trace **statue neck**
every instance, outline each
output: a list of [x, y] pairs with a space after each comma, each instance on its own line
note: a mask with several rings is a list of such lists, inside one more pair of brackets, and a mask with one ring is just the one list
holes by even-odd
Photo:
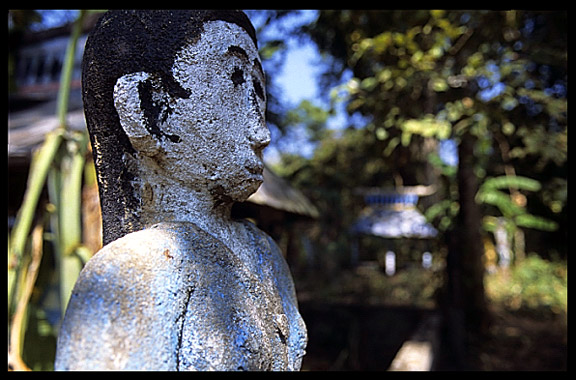
[[142, 206], [140, 213], [141, 227], [146, 228], [161, 222], [190, 222], [220, 240], [234, 252], [238, 252], [242, 248], [242, 243], [239, 239], [241, 232], [241, 225], [233, 221], [231, 217], [231, 209], [234, 202], [229, 198], [216, 197], [206, 188], [197, 189], [192, 186], [158, 175], [149, 175], [142, 178], [141, 192]]
[[167, 221], [192, 222], [204, 229], [214, 224], [229, 223], [231, 219], [231, 209], [233, 202], [214, 198], [208, 189], [195, 189], [182, 183], [158, 176], [150, 176], [142, 180], [141, 194], [142, 200], [141, 220], [143, 227], [148, 227], [154, 224]]

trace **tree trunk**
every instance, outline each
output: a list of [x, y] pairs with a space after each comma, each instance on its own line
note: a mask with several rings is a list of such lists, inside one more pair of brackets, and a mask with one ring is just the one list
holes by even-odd
[[447, 368], [455, 370], [469, 369], [468, 362], [467, 342], [469, 333], [481, 333], [487, 325], [488, 315], [483, 283], [484, 267], [482, 259], [483, 251], [483, 243], [480, 229], [482, 216], [478, 206], [475, 201], [475, 196], [478, 189], [478, 180], [474, 173], [474, 164], [475, 158], [473, 152], [475, 138], [468, 133], [463, 136], [458, 151], [459, 159], [457, 180], [458, 185], [460, 209], [455, 228], [447, 234], [448, 251], [447, 264], [447, 279], [443, 302], [444, 327], [443, 332], [446, 351]]
[[461, 278], [455, 279], [460, 287], [465, 318], [468, 331], [480, 332], [485, 326], [488, 318], [484, 287], [484, 266], [482, 258], [484, 252], [481, 231], [481, 224], [482, 216], [478, 205], [475, 201], [475, 196], [478, 190], [478, 180], [474, 172], [475, 159], [473, 150], [475, 139], [470, 133], [465, 133], [459, 146], [458, 183], [460, 208], [458, 217], [457, 232], [457, 240], [458, 254], [461, 258], [457, 262], [461, 267], [459, 271]]

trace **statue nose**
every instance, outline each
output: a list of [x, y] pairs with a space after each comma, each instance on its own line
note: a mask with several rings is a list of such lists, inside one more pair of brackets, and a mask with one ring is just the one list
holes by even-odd
[[[267, 146], [268, 146], [271, 140], [270, 132], [265, 121], [265, 114], [262, 107], [262, 103], [258, 101], [258, 98], [255, 89], [251, 89], [249, 99], [249, 118], [251, 125], [249, 139], [254, 150], [262, 150]], [[265, 106], [265, 99], [259, 98], [263, 100], [264, 108]]]
[[270, 144], [271, 138], [270, 132], [268, 128], [265, 123], [258, 123], [252, 130], [250, 137], [250, 141], [253, 148], [257, 150], [262, 150]]

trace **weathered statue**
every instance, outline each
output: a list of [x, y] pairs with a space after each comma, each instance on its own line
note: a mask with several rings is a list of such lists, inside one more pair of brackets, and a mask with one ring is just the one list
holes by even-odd
[[110, 11], [103, 16], [86, 42], [83, 66], [83, 96], [98, 178], [103, 216], [104, 246], [86, 265], [73, 290], [59, 336], [55, 368], [61, 370], [299, 370], [307, 341], [306, 329], [298, 310], [292, 277], [280, 251], [272, 239], [249, 222], [231, 220], [232, 203], [246, 200], [263, 183], [262, 151], [271, 140], [264, 118], [266, 99], [264, 77], [258, 54], [254, 28], [244, 13], [228, 11]]

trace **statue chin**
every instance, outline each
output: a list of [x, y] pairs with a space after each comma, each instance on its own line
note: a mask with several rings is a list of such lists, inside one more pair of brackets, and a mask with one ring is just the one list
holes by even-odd
[[214, 196], [215, 199], [219, 199], [223, 203], [244, 202], [259, 189], [263, 182], [263, 174], [251, 174], [253, 175], [247, 176], [240, 180], [237, 177], [234, 182], [224, 186], [221, 184], [215, 184], [210, 191]]

